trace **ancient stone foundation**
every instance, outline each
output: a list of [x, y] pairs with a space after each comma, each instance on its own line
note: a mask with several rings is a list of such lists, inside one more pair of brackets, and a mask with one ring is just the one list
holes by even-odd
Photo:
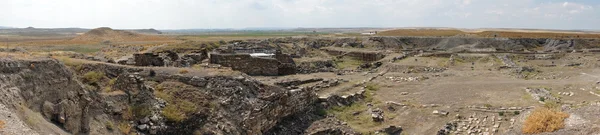
[[245, 73], [249, 75], [264, 75], [268, 76], [287, 75], [296, 73], [296, 66], [295, 64], [289, 55], [281, 54], [276, 54], [274, 58], [253, 57], [248, 54], [232, 54], [210, 53], [210, 63], [219, 64], [226, 67], [230, 67], [234, 70], [240, 71]]

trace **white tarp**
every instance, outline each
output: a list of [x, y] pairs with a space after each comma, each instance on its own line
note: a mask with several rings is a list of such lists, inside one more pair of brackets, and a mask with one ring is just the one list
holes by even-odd
[[259, 53], [251, 53], [250, 56], [255, 57], [270, 57], [274, 55], [274, 54]]

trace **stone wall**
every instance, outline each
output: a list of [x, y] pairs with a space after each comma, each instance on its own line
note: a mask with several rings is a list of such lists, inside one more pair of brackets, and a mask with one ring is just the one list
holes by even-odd
[[117, 61], [117, 63], [125, 65], [146, 66], [158, 66], [179, 67], [189, 67], [195, 64], [198, 64], [209, 56], [205, 52], [193, 53], [184, 54], [180, 57], [177, 53], [170, 51], [164, 51], [166, 52], [154, 53], [145, 53], [133, 54], [133, 57], [127, 58], [122, 59]]
[[164, 61], [158, 55], [151, 53], [144, 53], [140, 54], [133, 54], [134, 64], [136, 66], [164, 66]]
[[240, 71], [245, 73], [249, 75], [261, 75], [274, 76], [281, 75], [296, 74], [296, 69], [295, 64], [291, 58], [284, 58], [290, 55], [276, 54], [275, 58], [266, 58], [252, 57], [248, 54], [230, 54], [210, 53], [210, 63], [219, 64], [226, 67], [230, 67], [234, 70]]
[[331, 55], [340, 56], [345, 56], [352, 57], [352, 58], [367, 62], [372, 62], [377, 61], [385, 57], [385, 55], [380, 52], [376, 52], [360, 51], [345, 51], [333, 49], [321, 49], [323, 50], [329, 54]]
[[309, 61], [299, 62], [297, 65], [297, 73], [304, 74], [314, 73], [321, 72], [332, 72], [336, 70], [334, 61], [332, 60], [318, 60], [314, 61]]

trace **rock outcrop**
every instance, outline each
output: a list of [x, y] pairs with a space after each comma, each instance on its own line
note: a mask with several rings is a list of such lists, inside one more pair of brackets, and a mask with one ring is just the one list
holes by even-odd
[[95, 101], [97, 98], [96, 94], [84, 88], [83, 84], [79, 82], [67, 68], [56, 60], [43, 58], [38, 60], [0, 59], [0, 93], [4, 93], [0, 99], [0, 103], [9, 106], [9, 108], [15, 109], [21, 106], [30, 109], [35, 112], [43, 112], [43, 116], [50, 122], [54, 123], [69, 132], [75, 134], [90, 132], [90, 120], [95, 112], [91, 110], [98, 110], [100, 106], [99, 102]]
[[210, 53], [210, 63], [219, 64], [226, 67], [230, 67], [234, 70], [238, 71], [243, 72], [249, 75], [263, 75], [268, 76], [287, 75], [296, 73], [296, 65], [289, 55], [278, 53], [274, 54], [274, 58], [253, 57], [249, 54], [232, 54], [214, 53]]
[[[123, 133], [134, 132], [149, 134], [191, 134], [195, 133], [210, 134], [261, 134], [269, 130], [284, 117], [304, 111], [313, 106], [317, 99], [313, 91], [305, 90], [299, 90], [289, 91], [280, 87], [267, 85], [261, 83], [248, 76], [241, 74], [214, 75], [194, 72], [184, 75], [176, 74], [177, 69], [159, 68], [140, 68], [120, 65], [97, 63], [83, 64], [72, 70], [68, 68], [56, 60], [43, 58], [38, 60], [0, 60], [0, 90], [3, 94], [0, 103], [8, 106], [13, 110], [20, 106], [30, 109], [45, 119], [45, 123], [53, 123], [72, 134], [120, 134], [115, 125], [126, 127], [132, 127], [130, 131]], [[101, 86], [112, 88], [112, 92], [100, 90], [99, 86], [86, 87], [76, 76], [83, 73], [102, 72], [104, 80], [115, 80], [111, 86]], [[187, 111], [181, 115], [183, 119], [175, 119], [168, 114], [173, 107]], [[188, 103], [193, 104], [191, 108], [183, 108]]]
[[144, 53], [134, 54], [131, 56], [126, 56], [119, 59], [117, 63], [124, 65], [147, 66], [154, 66], [175, 67], [190, 67], [195, 64], [200, 64], [204, 60], [208, 58], [207, 54], [205, 52], [195, 53], [180, 54], [170, 51], [164, 51], [157, 53]]

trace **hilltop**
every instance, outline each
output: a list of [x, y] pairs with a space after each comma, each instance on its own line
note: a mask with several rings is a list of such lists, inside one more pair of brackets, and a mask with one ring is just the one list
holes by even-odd
[[120, 41], [118, 42], [125, 41], [148, 41], [161, 40], [165, 40], [169, 38], [157, 36], [141, 34], [123, 30], [116, 30], [106, 27], [102, 27], [100, 28], [93, 29], [83, 34], [78, 36], [72, 39], [72, 40], [77, 41]]
[[142, 29], [128, 30], [129, 31], [136, 32], [134, 33], [147, 34], [151, 35], [156, 34], [162, 34], [164, 33], [160, 31], [152, 28], [148, 29]]

